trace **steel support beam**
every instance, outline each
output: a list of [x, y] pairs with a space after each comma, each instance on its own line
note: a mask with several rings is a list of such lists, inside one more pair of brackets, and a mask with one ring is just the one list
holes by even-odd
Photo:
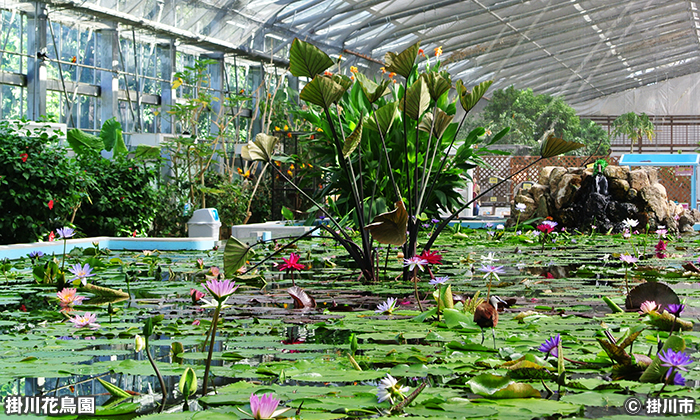
[[27, 25], [27, 51], [30, 56], [27, 60], [27, 118], [30, 120], [38, 120], [46, 114], [47, 68], [44, 60], [47, 56], [47, 25], [48, 23], [46, 5], [37, 1], [34, 5], [34, 11], [28, 14]]
[[175, 101], [175, 92], [172, 88], [172, 77], [175, 72], [176, 56], [176, 48], [175, 43], [172, 39], [169, 43], [160, 45], [160, 56], [161, 62], [160, 73], [160, 77], [167, 81], [161, 82], [161, 106], [159, 115], [160, 119], [160, 133], [174, 134], [175, 126], [172, 115], [169, 112]]
[[210, 133], [214, 135], [218, 134], [219, 128], [214, 122], [222, 116], [222, 105], [225, 100], [225, 93], [224, 62], [224, 58], [222, 53], [215, 54], [207, 54], [205, 57], [216, 62], [215, 64], [210, 64], [208, 68], [210, 80], [209, 81], [209, 88], [212, 90], [211, 95], [219, 99], [218, 101], [212, 101], [210, 105], [213, 116], [210, 126]]
[[104, 69], [111, 69], [111, 71], [105, 70], [99, 70], [100, 90], [100, 126], [109, 119], [118, 115], [119, 107], [118, 103], [119, 91], [118, 75], [119, 61], [119, 41], [116, 22], [109, 28], [98, 30], [98, 47], [97, 56], [98, 66]]

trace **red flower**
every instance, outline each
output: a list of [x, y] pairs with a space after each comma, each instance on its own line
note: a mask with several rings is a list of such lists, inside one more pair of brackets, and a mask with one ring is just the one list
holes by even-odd
[[53, 209], [54, 205], [54, 200], [49, 200], [48, 204], [48, 208], [51, 210]]
[[306, 267], [303, 265], [298, 263], [299, 259], [300, 259], [299, 255], [295, 254], [296, 253], [291, 253], [289, 258], [282, 258], [284, 262], [278, 266], [280, 271], [286, 270], [290, 271], [295, 270], [299, 271], [304, 269]]
[[49, 233], [48, 240], [50, 242], [54, 241], [55, 237], [55, 235], [53, 231], [52, 231]]
[[137, 235], [137, 231], [136, 230], [132, 233], [132, 237], [134, 237], [134, 239]]
[[21, 304], [20, 309], [19, 307], [20, 311], [25, 312], [27, 312], [27, 309], [25, 305], [23, 304]]
[[424, 250], [420, 256], [423, 260], [427, 261], [429, 265], [442, 265], [441, 260], [444, 257], [437, 252], [435, 252], [428, 250]]
[[21, 160], [22, 158], [22, 162], [26, 162], [28, 158], [28, 154], [27, 153], [23, 153], [21, 154], [20, 155]]

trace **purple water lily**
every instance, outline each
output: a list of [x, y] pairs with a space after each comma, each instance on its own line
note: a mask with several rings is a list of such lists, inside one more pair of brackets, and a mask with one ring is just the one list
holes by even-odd
[[558, 357], [558, 347], [561, 340], [559, 332], [557, 335], [546, 340], [538, 349], [540, 351], [546, 354], [546, 356], [550, 354], [555, 357]]

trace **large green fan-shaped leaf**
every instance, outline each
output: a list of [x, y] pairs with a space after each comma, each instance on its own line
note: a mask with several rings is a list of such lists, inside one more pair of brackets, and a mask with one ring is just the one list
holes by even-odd
[[[355, 150], [360, 143], [362, 136], [362, 123], [359, 123], [355, 128], [351, 134], [346, 138], [342, 149], [343, 157], [346, 158]], [[363, 119], [361, 114], [360, 121]]]
[[232, 236], [227, 242], [224, 251], [223, 259], [224, 263], [224, 271], [225, 277], [229, 278], [233, 277], [236, 273], [245, 263], [248, 258], [248, 256], [253, 254], [253, 250], [251, 249], [236, 238]]
[[104, 144], [104, 149], [108, 151], [114, 150], [114, 155], [122, 155], [127, 153], [128, 151], [123, 139], [121, 124], [117, 121], [115, 117], [112, 117], [104, 122], [101, 128], [100, 137]]
[[568, 141], [550, 135], [545, 141], [541, 149], [540, 155], [544, 158], [548, 158], [562, 154], [584, 147], [584, 144], [576, 142]]
[[485, 81], [474, 87], [472, 91], [468, 91], [461, 80], [457, 80], [456, 85], [457, 90], [460, 103], [465, 111], [465, 112], [469, 112], [478, 102], [483, 96], [487, 90], [493, 82], [492, 80]]
[[81, 154], [85, 153], [89, 151], [98, 152], [104, 149], [104, 143], [102, 139], [96, 136], [86, 133], [79, 129], [75, 128], [67, 131], [66, 139], [70, 146], [76, 153]]
[[368, 117], [365, 123], [365, 128], [377, 132], [377, 122], [382, 135], [385, 136], [391, 127], [396, 116], [397, 106], [397, 102], [391, 102], [375, 110], [375, 114]]
[[388, 87], [391, 82], [389, 79], [385, 79], [380, 83], [378, 84], [373, 81], [369, 80], [367, 77], [360, 73], [359, 72], [356, 76], [359, 83], [363, 92], [371, 104], [375, 102], [382, 97], [392, 92]]
[[268, 135], [263, 133], [256, 134], [255, 141], [249, 143], [243, 147], [242, 153], [242, 157], [248, 160], [270, 162], [274, 153], [274, 149], [279, 140], [277, 137]]
[[422, 120], [419, 124], [418, 129], [425, 132], [429, 132], [432, 124], [433, 130], [433, 136], [436, 138], [441, 138], [443, 134], [452, 122], [453, 116], [449, 115], [437, 107], [435, 122], [433, 123], [434, 118], [432, 113], [426, 113]]
[[295, 38], [290, 49], [290, 71], [294, 76], [299, 77], [304, 76], [312, 78], [321, 73], [333, 65], [333, 60], [322, 51], [313, 45]]
[[[423, 113], [428, 107], [430, 104], [430, 94], [426, 84], [424, 78], [420, 78], [408, 88], [405, 98], [399, 99], [399, 106], [401, 110], [406, 112], [406, 114], [414, 120], [418, 121]], [[405, 103], [405, 111], [404, 109], [404, 101]]]
[[366, 226], [365, 229], [369, 230], [373, 238], [378, 242], [384, 244], [390, 244], [398, 246], [403, 245], [406, 241], [406, 234], [408, 218], [408, 214], [402, 201], [397, 201], [395, 210], [378, 215], [374, 218], [372, 223]]
[[438, 73], [432, 72], [424, 73], [420, 76], [425, 79], [432, 100], [436, 101], [446, 92], [451, 88], [451, 79], [449, 73], [445, 72]]
[[327, 110], [332, 104], [340, 99], [345, 91], [342, 85], [338, 84], [331, 77], [320, 75], [315, 77], [312, 81], [305, 86], [302, 90], [299, 97], [303, 100], [322, 107]]
[[413, 68], [419, 49], [420, 42], [417, 42], [400, 53], [398, 54], [391, 52], [387, 52], [384, 58], [386, 71], [390, 72], [394, 72], [406, 78], [409, 76]]

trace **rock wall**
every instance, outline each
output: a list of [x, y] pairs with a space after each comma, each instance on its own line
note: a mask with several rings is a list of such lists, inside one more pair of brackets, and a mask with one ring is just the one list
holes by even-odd
[[525, 205], [525, 209], [520, 215], [520, 222], [536, 217], [551, 217], [563, 226], [589, 232], [593, 224], [599, 232], [611, 231], [617, 233], [623, 230], [622, 221], [628, 218], [639, 220], [639, 232], [644, 230], [647, 224], [652, 232], [662, 225], [671, 232], [684, 232], [693, 230], [693, 224], [700, 221], [700, 213], [696, 210], [686, 210], [680, 205], [668, 200], [666, 189], [659, 181], [657, 168], [651, 167], [644, 167], [632, 170], [626, 166], [607, 166], [602, 174], [594, 175], [592, 168], [570, 168], [549, 166], [541, 170], [538, 182], [526, 191], [520, 190], [514, 200], [508, 225], [513, 225], [518, 215], [515, 205], [521, 203]]

